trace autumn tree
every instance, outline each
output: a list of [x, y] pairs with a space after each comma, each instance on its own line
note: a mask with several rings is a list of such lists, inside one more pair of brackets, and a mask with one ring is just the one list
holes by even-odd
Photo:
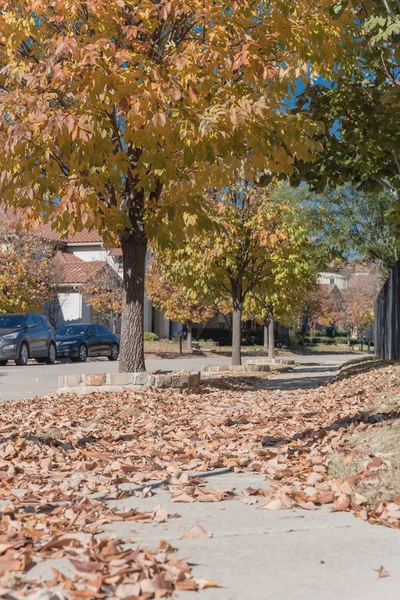
[[326, 286], [319, 284], [315, 278], [310, 285], [303, 297], [298, 310], [295, 314], [294, 320], [301, 345], [304, 345], [307, 332], [315, 330], [318, 323], [327, 327], [335, 325], [340, 319], [340, 315], [343, 310], [343, 298], [340, 294], [336, 297], [329, 294]]
[[348, 339], [348, 344], [350, 347], [350, 339], [352, 335], [361, 335], [368, 326], [373, 324], [374, 320], [374, 304], [382, 283], [379, 277], [374, 277], [369, 274], [353, 276], [350, 280], [348, 289], [344, 291], [344, 302], [343, 307], [338, 316], [342, 326], [346, 330]]
[[46, 302], [54, 297], [55, 291], [53, 286], [54, 278], [52, 263], [53, 250], [50, 245], [33, 235], [16, 232], [11, 223], [6, 221], [3, 211], [0, 226], [0, 313], [26, 312], [30, 311], [41, 312]]
[[260, 286], [251, 291], [246, 302], [246, 309], [249, 315], [264, 328], [264, 348], [268, 353], [269, 358], [275, 358], [275, 346], [274, 323], [277, 319], [281, 324], [293, 322], [293, 315], [298, 313], [314, 282], [319, 261], [315, 261], [317, 252], [321, 252], [320, 260], [323, 261], [323, 255], [319, 244], [313, 245], [312, 241], [305, 234], [304, 229], [296, 232], [298, 236], [296, 240], [292, 238], [292, 249], [290, 255], [281, 260], [276, 255], [277, 260], [269, 278]]
[[174, 253], [163, 251], [151, 259], [146, 279], [146, 289], [148, 297], [158, 309], [164, 312], [166, 318], [185, 324], [187, 329], [187, 347], [189, 351], [193, 352], [192, 337], [192, 329], [193, 323], [201, 323], [212, 319], [218, 312], [218, 306], [208, 298], [198, 299], [191, 289], [186, 288], [183, 280], [179, 278], [179, 257]]
[[21, 209], [21, 217], [27, 225], [51, 221], [59, 232], [72, 233], [85, 227], [97, 230], [107, 242], [122, 245], [124, 281], [120, 371], [140, 371], [145, 369], [143, 341], [145, 262], [149, 237], [178, 236], [187, 228], [202, 226], [203, 189], [225, 188], [235, 177], [237, 167], [244, 162], [247, 178], [255, 169], [291, 173], [294, 154], [301, 160], [309, 160], [318, 146], [312, 139], [315, 124], [306, 116], [293, 115], [283, 107], [286, 99], [290, 99], [297, 80], [328, 76], [349, 41], [343, 34], [347, 13], [337, 16], [330, 11], [331, 0], [300, 0], [296, 2], [231, 0], [75, 0], [2, 0], [0, 18], [0, 191], [6, 205]]
[[245, 304], [250, 295], [256, 293], [268, 294], [268, 286], [275, 280], [283, 279], [290, 262], [294, 269], [294, 256], [298, 257], [300, 249], [310, 245], [306, 224], [295, 220], [296, 209], [275, 198], [272, 189], [264, 189], [245, 181], [236, 185], [208, 195], [206, 204], [208, 216], [215, 226], [204, 235], [188, 236], [186, 243], [178, 253], [181, 255], [180, 270], [185, 273], [187, 287], [207, 293], [212, 293], [217, 302], [230, 300], [232, 316], [232, 361], [234, 365], [241, 364], [241, 322], [247, 310]]
[[115, 332], [117, 323], [120, 321], [122, 312], [122, 297], [123, 283], [121, 278], [111, 267], [107, 265], [100, 272], [96, 274], [95, 278], [85, 284], [82, 289], [82, 293], [88, 305], [92, 307], [97, 312], [107, 318], [112, 324], [113, 331]]

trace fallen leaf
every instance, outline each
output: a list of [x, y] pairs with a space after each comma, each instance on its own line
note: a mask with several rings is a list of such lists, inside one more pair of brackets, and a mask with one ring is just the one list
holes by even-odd
[[213, 536], [211, 535], [213, 534], [206, 532], [206, 531], [200, 524], [196, 524], [180, 538], [181, 540], [196, 539], [207, 539]]

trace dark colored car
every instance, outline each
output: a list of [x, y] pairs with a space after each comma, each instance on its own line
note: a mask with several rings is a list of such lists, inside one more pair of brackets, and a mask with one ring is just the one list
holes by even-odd
[[64, 325], [56, 330], [57, 357], [62, 358], [69, 358], [75, 362], [84, 362], [89, 357], [99, 357], [103, 356], [107, 357], [112, 361], [117, 361], [119, 353], [119, 340], [118, 336], [112, 333], [110, 329], [103, 325], [85, 324]]
[[5, 366], [9, 360], [15, 360], [17, 365], [26, 365], [30, 358], [35, 358], [39, 362], [45, 362], [52, 365], [56, 359], [56, 345], [54, 335], [54, 330], [44, 316], [34, 313], [26, 313], [24, 314], [12, 314], [0, 315], [0, 366]]

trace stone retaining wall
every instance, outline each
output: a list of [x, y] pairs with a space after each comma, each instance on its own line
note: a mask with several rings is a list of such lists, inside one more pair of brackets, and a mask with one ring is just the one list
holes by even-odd
[[151, 373], [144, 372], [136, 373], [115, 373], [72, 375], [66, 375], [59, 377], [58, 388], [58, 393], [74, 393], [109, 392], [122, 392], [126, 390], [132, 390], [137, 391], [150, 388], [155, 389], [171, 389], [177, 391], [187, 390], [193, 393], [199, 392], [200, 380], [200, 372], [157, 372]]

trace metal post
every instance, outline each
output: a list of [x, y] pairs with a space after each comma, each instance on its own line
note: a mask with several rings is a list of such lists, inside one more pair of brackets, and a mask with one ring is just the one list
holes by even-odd
[[180, 354], [183, 354], [183, 352], [182, 341], [183, 341], [182, 334], [179, 338], [179, 344], [180, 350]]

